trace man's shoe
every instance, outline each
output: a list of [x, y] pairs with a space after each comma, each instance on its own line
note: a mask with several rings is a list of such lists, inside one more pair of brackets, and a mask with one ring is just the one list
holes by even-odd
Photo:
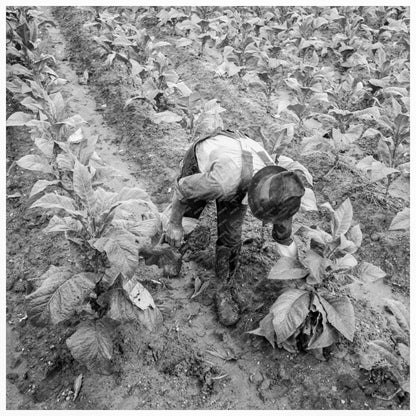
[[233, 299], [230, 289], [224, 285], [217, 290], [215, 298], [215, 303], [217, 311], [218, 318], [220, 323], [226, 326], [230, 326], [235, 324], [239, 320], [240, 316], [240, 312], [239, 307]]

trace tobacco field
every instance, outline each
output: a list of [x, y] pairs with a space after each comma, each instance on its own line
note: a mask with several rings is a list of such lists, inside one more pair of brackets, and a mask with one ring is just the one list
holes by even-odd
[[[25, 410], [178, 410], [182, 409], [303, 410], [410, 410], [410, 8], [397, 6], [275, 7], [121, 7], [11, 7], [6, 8], [6, 298], [7, 337], [6, 408]], [[238, 323], [228, 328], [218, 322], [214, 304], [215, 288], [220, 284], [214, 273], [216, 230], [215, 203], [209, 204], [199, 220], [184, 218], [185, 239], [180, 251], [182, 270], [172, 270], [168, 259], [154, 260], [145, 254], [159, 242], [169, 219], [169, 206], [183, 155], [195, 139], [222, 129], [239, 130], [263, 145], [279, 166], [298, 172], [306, 188], [300, 210], [293, 219], [293, 237], [298, 248], [298, 259], [279, 256], [270, 224], [264, 224], [248, 212], [244, 221], [239, 288], [244, 306]]]

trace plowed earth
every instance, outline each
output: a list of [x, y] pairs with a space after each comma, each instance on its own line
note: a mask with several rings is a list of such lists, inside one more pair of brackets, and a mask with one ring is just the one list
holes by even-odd
[[[343, 340], [324, 351], [325, 362], [308, 352], [291, 354], [281, 349], [273, 349], [265, 339], [245, 333], [256, 327], [277, 297], [279, 286], [265, 278], [278, 256], [269, 229], [266, 229], [266, 246], [258, 245], [261, 223], [248, 214], [244, 226], [242, 258], [242, 286], [249, 297], [253, 295], [261, 301], [249, 302], [236, 327], [226, 328], [217, 322], [212, 295], [219, 282], [214, 279], [213, 262], [215, 239], [215, 208], [211, 205], [205, 212], [191, 242], [180, 277], [176, 279], [163, 278], [157, 267], [139, 263], [138, 272], [163, 313], [164, 323], [158, 331], [150, 333], [135, 323], [121, 327], [116, 340], [116, 351], [111, 374], [94, 374], [73, 360], [64, 341], [74, 330], [72, 325], [36, 329], [25, 318], [24, 296], [33, 289], [32, 282], [53, 265], [70, 264], [69, 249], [62, 237], [41, 233], [49, 220], [40, 212], [28, 209], [31, 203], [27, 197], [36, 177], [11, 164], [30, 151], [33, 145], [25, 129], [11, 128], [7, 131], [7, 196], [7, 224], [7, 409], [398, 409], [409, 408], [409, 396], [397, 395], [392, 400], [382, 400], [397, 391], [397, 385], [387, 372], [378, 377], [359, 368], [359, 355], [368, 340], [389, 338], [382, 298], [391, 297], [409, 304], [409, 234], [386, 232], [394, 213], [390, 202], [351, 188], [358, 181], [348, 170], [336, 169], [326, 176], [331, 164], [324, 155], [320, 158], [300, 158], [296, 144], [285, 153], [306, 166], [313, 175], [318, 203], [329, 201], [335, 205], [350, 196], [354, 210], [354, 217], [361, 225], [364, 237], [359, 257], [380, 266], [388, 274], [383, 282], [367, 286], [347, 287], [334, 283], [334, 289], [349, 295], [355, 307], [356, 319], [356, 335], [353, 343]], [[83, 133], [98, 136], [98, 152], [105, 161], [120, 170], [124, 177], [110, 185], [114, 187], [124, 184], [144, 187], [161, 210], [170, 202], [172, 185], [182, 156], [189, 145], [185, 131], [175, 124], [155, 125], [146, 117], [146, 109], [139, 104], [123, 108], [131, 87], [122, 65], [116, 64], [108, 70], [91, 52], [91, 41], [81, 27], [84, 18], [77, 8], [59, 7], [51, 15], [57, 25], [46, 38], [49, 50], [57, 59], [56, 72], [69, 81], [62, 92], [69, 102], [68, 114], [81, 114], [88, 124]], [[242, 92], [237, 81], [216, 78], [207, 70], [203, 60], [171, 48], [169, 56], [182, 79], [206, 99], [217, 98], [227, 112], [223, 114], [226, 127], [250, 131], [250, 126], [272, 123], [261, 102], [248, 91]], [[191, 300], [196, 277], [211, 282], [207, 290]], [[73, 382], [81, 372], [83, 376], [82, 388], [76, 401], [72, 400]], [[320, 214], [298, 214], [297, 222], [324, 221]], [[78, 81], [86, 69], [89, 75], [88, 83]], [[170, 39], [162, 29], [157, 38]], [[202, 260], [191, 260], [204, 249]]]

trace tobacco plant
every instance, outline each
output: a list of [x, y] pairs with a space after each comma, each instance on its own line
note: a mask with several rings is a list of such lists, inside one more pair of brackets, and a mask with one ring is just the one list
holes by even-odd
[[124, 188], [117, 192], [110, 192], [101, 187], [93, 188], [92, 175], [87, 167], [76, 160], [73, 169], [72, 189], [65, 189], [66, 196], [59, 192], [47, 193], [32, 204], [31, 208], [39, 208], [54, 214], [43, 231], [47, 233], [62, 233], [73, 248], [72, 254], [75, 258], [75, 267], [59, 267], [51, 266], [45, 274], [40, 277], [40, 286], [26, 298], [29, 318], [35, 325], [58, 324], [76, 317], [80, 320], [75, 332], [66, 342], [74, 358], [92, 369], [97, 368], [105, 371], [113, 355], [112, 338], [114, 327], [123, 322], [138, 321], [150, 330], [160, 323], [161, 315], [148, 292], [141, 284], [135, 274], [138, 264], [138, 249], [150, 241], [160, 228], [160, 221], [158, 213], [145, 191], [138, 188]]
[[[282, 347], [291, 352], [302, 350], [320, 350], [333, 344], [342, 335], [350, 341], [353, 341], [355, 326], [354, 309], [348, 297], [332, 293], [325, 289], [331, 280], [344, 278], [345, 276], [356, 279], [350, 272], [357, 265], [357, 261], [353, 255], [361, 245], [362, 236], [359, 224], [351, 226], [353, 213], [350, 200], [346, 199], [335, 211], [328, 202], [322, 206], [329, 210], [331, 217], [330, 232], [317, 228], [303, 227], [302, 229], [310, 240], [309, 247], [302, 259], [282, 256], [270, 271], [269, 279], [292, 283], [291, 287], [285, 287], [280, 295], [271, 307], [269, 312], [261, 321], [258, 328], [249, 333], [264, 336], [272, 345]], [[367, 280], [375, 275], [380, 276], [384, 272], [367, 262], [360, 270], [358, 280]]]

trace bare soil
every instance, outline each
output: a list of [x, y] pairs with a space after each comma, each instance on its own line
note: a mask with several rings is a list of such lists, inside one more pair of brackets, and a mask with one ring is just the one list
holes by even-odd
[[[33, 280], [42, 275], [52, 264], [58, 266], [70, 263], [69, 248], [63, 238], [40, 232], [48, 223], [48, 217], [30, 209], [29, 192], [36, 178], [11, 163], [29, 152], [33, 145], [25, 129], [12, 128], [7, 130], [7, 196], [7, 217], [7, 409], [18, 409], [275, 409], [409, 409], [409, 396], [400, 394], [389, 400], [382, 400], [397, 391], [397, 382], [387, 373], [379, 378], [359, 368], [359, 356], [368, 340], [389, 338], [383, 298], [390, 297], [409, 304], [409, 234], [385, 231], [398, 208], [392, 201], [356, 187], [358, 179], [348, 170], [336, 169], [324, 176], [332, 168], [327, 156], [302, 158], [296, 144], [286, 153], [305, 165], [313, 175], [318, 203], [329, 201], [333, 205], [351, 197], [355, 217], [365, 234], [359, 257], [377, 265], [387, 272], [387, 278], [373, 285], [347, 286], [334, 282], [332, 290], [347, 294], [354, 304], [356, 316], [356, 335], [353, 343], [343, 340], [324, 351], [325, 362], [308, 352], [291, 354], [281, 349], [273, 349], [266, 340], [246, 333], [256, 327], [278, 295], [280, 286], [265, 278], [278, 255], [269, 230], [265, 230], [267, 245], [263, 248], [257, 243], [262, 224], [248, 213], [244, 224], [241, 285], [248, 297], [247, 308], [237, 325], [231, 328], [223, 327], [217, 320], [213, 303], [213, 293], [218, 282], [214, 277], [213, 260], [216, 235], [215, 210], [211, 205], [203, 215], [179, 278], [167, 280], [156, 266], [146, 266], [140, 262], [138, 272], [163, 313], [164, 321], [160, 329], [152, 334], [136, 324], [122, 326], [116, 341], [116, 352], [111, 374], [94, 374], [72, 359], [64, 341], [73, 331], [71, 324], [36, 329], [26, 320], [24, 298], [33, 288]], [[187, 134], [177, 125], [153, 125], [141, 104], [123, 108], [131, 86], [122, 65], [106, 68], [94, 56], [90, 39], [81, 28], [83, 16], [77, 8], [59, 7], [51, 16], [59, 26], [49, 29], [48, 49], [57, 59], [56, 72], [69, 81], [62, 92], [69, 101], [68, 114], [78, 113], [89, 123], [83, 133], [98, 136], [98, 153], [107, 163], [120, 170], [123, 176], [110, 185], [116, 188], [122, 184], [143, 186], [162, 210], [170, 202], [172, 185], [182, 156], [189, 145]], [[208, 99], [215, 97], [227, 111], [224, 115], [226, 127], [250, 131], [252, 126], [273, 123], [262, 105], [249, 91], [242, 92], [237, 81], [214, 78], [202, 59], [172, 49], [170, 57], [184, 81]], [[191, 300], [196, 277], [211, 282], [203, 294]], [[297, 222], [325, 222], [325, 218], [317, 214], [298, 214]], [[78, 374], [83, 374], [83, 384], [77, 401], [72, 400], [73, 383]], [[89, 73], [88, 83], [79, 83], [85, 70]], [[203, 260], [191, 260], [204, 249]]]

